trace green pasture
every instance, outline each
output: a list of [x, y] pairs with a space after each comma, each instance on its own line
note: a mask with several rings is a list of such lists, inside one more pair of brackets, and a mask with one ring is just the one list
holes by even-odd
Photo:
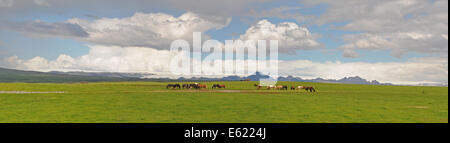
[[[314, 83], [286, 82], [279, 82], [280, 85], [300, 85], [313, 86], [319, 91], [311, 94], [304, 91], [257, 90], [253, 85], [258, 82], [205, 82], [210, 88], [213, 83], [225, 84], [228, 89], [179, 90], [165, 89], [166, 82], [111, 82], [107, 83], [71, 83], [55, 84], [33, 83], [0, 83], [0, 122], [31, 122], [82, 123], [86, 122], [115, 123], [134, 123], [138, 122], [163, 123], [263, 123], [384, 123], [448, 123], [448, 87], [385, 86]], [[16, 94], [15, 91], [37, 92]], [[41, 92], [54, 92], [56, 91], [65, 93], [38, 93]]]

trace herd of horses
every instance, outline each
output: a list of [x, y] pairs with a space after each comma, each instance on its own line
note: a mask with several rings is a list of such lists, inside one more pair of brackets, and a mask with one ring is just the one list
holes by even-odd
[[[178, 89], [176, 88], [180, 89], [182, 88], [185, 89], [204, 89], [208, 88], [208, 86], [204, 84], [194, 83], [190, 84], [181, 84], [183, 85], [177, 84], [168, 84], [166, 87], [168, 90], [169, 88], [174, 89]], [[214, 84], [212, 87], [213, 89], [216, 88], [225, 88], [225, 85]]]
[[[264, 87], [269, 90], [273, 89], [278, 90], [288, 90], [288, 86], [284, 85], [280, 85], [276, 86], [275, 85], [263, 86], [256, 84], [253, 85], [256, 87], [258, 88], [256, 89], [262, 89]], [[310, 86], [291, 86], [290, 89], [293, 90], [305, 90], [311, 92], [316, 92], [316, 89], [314, 87]]]
[[[280, 85], [276, 86], [276, 85], [263, 86], [256, 84], [253, 85], [258, 89], [262, 89], [265, 88], [269, 90], [305, 90], [309, 92], [316, 92], [316, 90], [314, 87], [310, 86], [289, 86], [291, 87], [284, 85]], [[189, 84], [169, 84], [165, 87], [168, 89], [206, 89], [209, 87], [205, 84], [193, 83]], [[226, 86], [225, 85], [219, 84], [213, 84], [212, 89], [219, 88], [219, 89], [224, 88], [225, 90]]]

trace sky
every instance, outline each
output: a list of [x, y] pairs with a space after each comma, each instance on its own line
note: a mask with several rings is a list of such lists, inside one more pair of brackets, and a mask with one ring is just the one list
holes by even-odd
[[25, 70], [44, 71], [96, 71], [119, 72], [146, 72], [164, 75], [169, 73], [168, 63], [173, 56], [169, 51], [171, 42], [178, 39], [191, 40], [193, 32], [202, 32], [203, 39], [215, 39], [221, 41], [238, 39], [245, 40], [256, 40], [275, 39], [279, 41], [279, 74], [290, 75], [306, 78], [338, 79], [353, 76], [359, 76], [366, 79], [399, 84], [418, 84], [422, 83], [441, 84], [448, 84], [448, 0], [275, 0], [188, 0], [184, 1], [172, 0], [95, 0], [0, 0], [0, 67]]

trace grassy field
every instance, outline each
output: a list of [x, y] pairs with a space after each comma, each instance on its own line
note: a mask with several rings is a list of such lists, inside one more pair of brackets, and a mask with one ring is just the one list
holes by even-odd
[[[239, 122], [246, 123], [323, 123], [384, 122], [408, 123], [423, 122], [441, 122], [448, 123], [448, 87], [417, 87], [395, 86], [357, 85], [289, 82], [278, 82], [285, 85], [301, 85], [316, 86], [318, 93], [307, 93], [303, 91], [279, 91], [257, 90], [252, 85], [258, 82], [213, 82], [207, 83], [210, 88], [213, 83], [227, 84], [227, 89], [215, 90], [210, 89], [204, 90], [168, 90], [164, 88], [167, 83], [151, 82], [114, 82], [112, 83], [85, 83], [51, 84], [23, 83], [0, 83], [0, 91], [9, 91], [0, 94], [0, 122], [103, 122], [112, 123], [121, 122], [194, 123], [200, 122], [217, 123]], [[16, 94], [10, 91], [19, 91], [36, 92]], [[43, 93], [56, 91], [65, 93]]]

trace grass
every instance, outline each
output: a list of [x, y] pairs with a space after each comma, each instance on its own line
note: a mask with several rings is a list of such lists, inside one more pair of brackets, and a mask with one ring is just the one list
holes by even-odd
[[278, 82], [285, 85], [305, 85], [317, 87], [318, 93], [307, 93], [303, 91], [280, 91], [256, 90], [252, 85], [257, 82], [208, 82], [209, 88], [214, 83], [227, 84], [227, 90], [210, 90], [194, 91], [164, 89], [167, 83], [159, 82], [111, 82], [109, 83], [78, 83], [56, 84], [22, 83], [0, 83], [0, 91], [39, 91], [43, 92], [56, 91], [64, 91], [64, 94], [0, 94], [0, 122], [46, 122], [82, 123], [86, 122], [127, 123], [131, 122], [136, 123], [144, 122], [161, 123], [230, 123], [345, 123], [448, 123], [448, 87], [383, 86], [313, 83], [285, 82]]

